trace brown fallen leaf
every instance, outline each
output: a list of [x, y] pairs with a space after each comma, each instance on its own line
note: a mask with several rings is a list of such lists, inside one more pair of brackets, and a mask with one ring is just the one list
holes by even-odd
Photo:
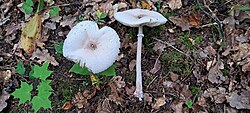
[[164, 50], [166, 47], [166, 45], [160, 42], [156, 42], [154, 45], [153, 50], [156, 51], [160, 52], [164, 51]]
[[205, 92], [204, 90], [203, 96], [207, 98], [211, 98], [212, 101], [216, 103], [224, 103], [222, 102], [226, 101], [226, 95], [227, 97], [226, 89], [222, 87], [217, 87], [219, 88], [208, 88]]
[[152, 98], [153, 100], [152, 95], [151, 97], [148, 93], [144, 93], [144, 101], [150, 104], [152, 103]]
[[12, 24], [7, 26], [6, 25], [5, 32], [6, 30], [5, 36], [12, 34], [12, 33], [17, 31], [17, 30], [21, 29], [21, 24], [10, 23]]
[[169, 20], [175, 24], [177, 24], [175, 25], [181, 27], [182, 31], [186, 31], [191, 29], [188, 29], [192, 26], [190, 26], [188, 21], [182, 17], [178, 16], [171, 16], [170, 15]]
[[180, 102], [176, 104], [172, 104], [171, 107], [175, 112], [176, 113], [183, 113], [183, 102]]
[[217, 83], [215, 84], [221, 83], [225, 81], [225, 77], [224, 77], [222, 72], [223, 71], [219, 70], [224, 68], [224, 65], [222, 61], [218, 61], [215, 66], [210, 69], [208, 75], [208, 80], [213, 83]]
[[84, 92], [79, 92], [76, 94], [75, 95], [74, 100], [73, 98], [73, 102], [79, 109], [88, 107], [90, 104], [89, 105], [88, 100], [95, 96], [96, 92], [97, 89], [95, 87], [91, 93], [89, 90], [84, 90]]
[[184, 17], [187, 18], [188, 22], [190, 26], [195, 27], [199, 26], [201, 23], [201, 18], [199, 13], [196, 12], [192, 13], [189, 15]]
[[150, 10], [151, 9], [151, 5], [146, 2], [148, 1], [142, 0], [141, 2], [141, 6], [143, 9], [147, 9]]
[[21, 38], [21, 46], [28, 55], [30, 55], [35, 51], [36, 47], [35, 39], [36, 40], [37, 40], [41, 38], [41, 28], [42, 30], [41, 21], [41, 17], [37, 14], [35, 14], [32, 18], [25, 26], [22, 31]]
[[120, 92], [121, 88], [125, 87], [125, 83], [126, 82], [122, 81], [122, 77], [121, 76], [117, 76], [112, 79], [112, 80], [109, 84], [109, 85], [111, 89], [111, 94], [109, 95], [109, 99], [117, 104], [121, 104], [120, 105], [124, 102], [124, 99], [120, 97]]
[[6, 106], [7, 108], [7, 103], [5, 101], [9, 99], [10, 95], [9, 93], [5, 91], [5, 88], [4, 90], [3, 88], [2, 93], [0, 93], [0, 113]]
[[67, 101], [63, 104], [62, 109], [65, 110], [70, 110], [73, 106], [72, 102], [71, 101]]
[[200, 97], [199, 97], [196, 103], [201, 106], [204, 107], [206, 106], [206, 101], [204, 97], [202, 96]]
[[98, 102], [98, 106], [95, 112], [98, 113], [112, 113], [111, 109], [112, 111], [111, 106], [109, 102], [109, 99], [106, 98], [102, 101], [104, 102], [100, 102], [103, 100], [99, 100]]
[[247, 58], [247, 59], [242, 62], [246, 61], [245, 62], [247, 63], [244, 63], [242, 67], [242, 71], [245, 72], [250, 71], [250, 58]]
[[48, 50], [44, 49], [42, 52], [40, 49], [36, 49], [36, 51], [32, 53], [32, 55], [30, 59], [34, 60], [35, 58], [39, 58], [39, 60], [37, 62], [41, 64], [43, 61], [47, 61], [53, 65], [54, 66], [58, 66], [59, 64], [55, 59], [54, 57], [50, 56], [50, 53], [49, 55]]
[[130, 60], [129, 66], [129, 70], [132, 71], [133, 71], [136, 64], [136, 60], [135, 59], [131, 61]]
[[180, 9], [182, 6], [182, 1], [180, 0], [171, 0], [166, 4], [168, 4], [170, 9], [172, 10], [176, 9]]
[[244, 44], [239, 44], [239, 49], [237, 53], [233, 55], [233, 60], [236, 61], [240, 61], [246, 58], [250, 57], [250, 44], [248, 43], [242, 43]]
[[135, 86], [131, 86], [130, 88], [126, 86], [125, 88], [127, 96], [128, 95], [133, 95], [133, 94], [135, 90]]
[[227, 103], [228, 101], [231, 107], [236, 107], [238, 109], [250, 109], [250, 94], [249, 96], [250, 92], [248, 91], [243, 91], [239, 93], [237, 92], [239, 91], [235, 91], [230, 95], [231, 96], [227, 98]]
[[71, 29], [73, 27], [75, 22], [76, 22], [76, 17], [72, 16], [73, 15], [69, 15], [67, 16], [63, 16], [63, 19], [60, 23], [60, 24], [62, 27], [69, 26]]
[[174, 82], [178, 80], [179, 76], [178, 74], [171, 72], [170, 71], [169, 75], [172, 81], [174, 81]]
[[152, 109], [158, 109], [162, 106], [166, 104], [165, 98], [163, 97], [158, 98], [156, 99], [156, 103], [152, 106]]
[[250, 39], [250, 27], [244, 34], [240, 34], [240, 35], [236, 37], [236, 40], [242, 43], [246, 43], [245, 42], [247, 43]]

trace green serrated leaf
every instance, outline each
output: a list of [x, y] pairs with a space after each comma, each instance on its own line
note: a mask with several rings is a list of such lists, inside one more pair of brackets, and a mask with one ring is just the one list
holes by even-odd
[[47, 68], [48, 70], [49, 63], [48, 62], [44, 62], [42, 66], [41, 67], [37, 65], [34, 66], [34, 72], [32, 76], [35, 78], [38, 78], [45, 81], [46, 79], [47, 78], [51, 75], [52, 71], [48, 71]]
[[37, 91], [38, 89], [38, 95], [43, 95], [43, 97], [45, 97], [50, 98], [48, 97], [52, 94], [51, 91], [53, 90], [51, 86], [49, 85], [51, 82], [51, 80], [45, 80], [47, 81], [42, 81], [38, 86]]
[[15, 98], [19, 98], [20, 100], [19, 99], [19, 104], [17, 105], [20, 105], [26, 102], [27, 101], [29, 101], [31, 97], [31, 92], [33, 88], [33, 86], [28, 84], [25, 82], [21, 82], [21, 87], [20, 88], [15, 90], [12, 94], [14, 97]]
[[62, 54], [63, 54], [63, 44], [64, 42], [63, 41], [53, 47], [55, 48], [55, 49], [57, 53]]
[[184, 103], [188, 106], [187, 107], [191, 109], [193, 104], [193, 102], [191, 101], [187, 101]]
[[77, 74], [86, 75], [90, 75], [90, 71], [85, 67], [84, 68], [79, 65], [81, 64], [77, 63], [76, 64], [75, 63], [69, 71], [70, 72], [76, 73]]
[[109, 68], [102, 72], [98, 73], [99, 75], [112, 76], [116, 76], [115, 67], [114, 63], [113, 65], [109, 67]]
[[37, 95], [39, 96], [34, 96], [31, 102], [32, 104], [32, 108], [34, 109], [35, 113], [41, 108], [48, 109], [49, 108], [53, 108], [51, 106], [51, 102], [48, 98], [48, 97], [45, 96], [47, 95]]
[[23, 64], [23, 62], [19, 61], [17, 64], [16, 71], [15, 69], [16, 73], [17, 73], [21, 75], [24, 75], [25, 73], [25, 68]]
[[55, 6], [54, 8], [50, 10], [49, 14], [51, 15], [49, 16], [59, 16], [59, 6]]
[[25, 12], [27, 14], [31, 14], [33, 12], [33, 8], [25, 2], [24, 4], [23, 2], [22, 8]]

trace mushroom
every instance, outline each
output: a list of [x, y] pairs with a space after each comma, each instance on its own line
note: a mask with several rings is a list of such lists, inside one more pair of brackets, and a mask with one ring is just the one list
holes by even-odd
[[130, 9], [132, 10], [128, 10], [121, 12], [116, 12], [114, 16], [116, 20], [123, 24], [127, 26], [134, 27], [139, 27], [138, 34], [137, 50], [136, 63], [136, 88], [134, 94], [135, 96], [139, 98], [139, 100], [142, 100], [143, 96], [142, 85], [141, 64], [141, 50], [143, 34], [143, 26], [147, 26], [151, 27], [158, 26], [162, 24], [166, 23], [167, 19], [159, 13], [154, 11], [150, 11], [145, 9]]
[[63, 49], [63, 56], [75, 62], [80, 64], [82, 67], [85, 66], [93, 73], [98, 73], [103, 71], [110, 67], [114, 62], [115, 61], [117, 56], [118, 56], [120, 45], [120, 40], [118, 35], [115, 30], [111, 28], [106, 26], [99, 29], [97, 24], [95, 22], [89, 21], [82, 21], [72, 28], [64, 42]]

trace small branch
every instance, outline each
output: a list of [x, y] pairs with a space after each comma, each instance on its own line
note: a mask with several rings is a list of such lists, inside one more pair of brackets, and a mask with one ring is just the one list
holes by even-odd
[[168, 44], [166, 45], [169, 46], [182, 54], [190, 58], [192, 57], [188, 55], [175, 47], [169, 43], [165, 41], [159, 40], [161, 39], [153, 38], [155, 40], [160, 42], [164, 44]]

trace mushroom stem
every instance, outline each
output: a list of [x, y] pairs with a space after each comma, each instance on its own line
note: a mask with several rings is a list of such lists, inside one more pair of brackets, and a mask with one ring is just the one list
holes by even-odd
[[136, 65], [136, 88], [134, 93], [135, 97], [139, 98], [139, 100], [142, 100], [143, 96], [142, 85], [142, 80], [141, 65], [141, 53], [142, 43], [142, 39], [144, 35], [143, 34], [143, 27], [141, 26], [140, 25], [138, 33], [137, 37], [138, 35], [137, 50]]

